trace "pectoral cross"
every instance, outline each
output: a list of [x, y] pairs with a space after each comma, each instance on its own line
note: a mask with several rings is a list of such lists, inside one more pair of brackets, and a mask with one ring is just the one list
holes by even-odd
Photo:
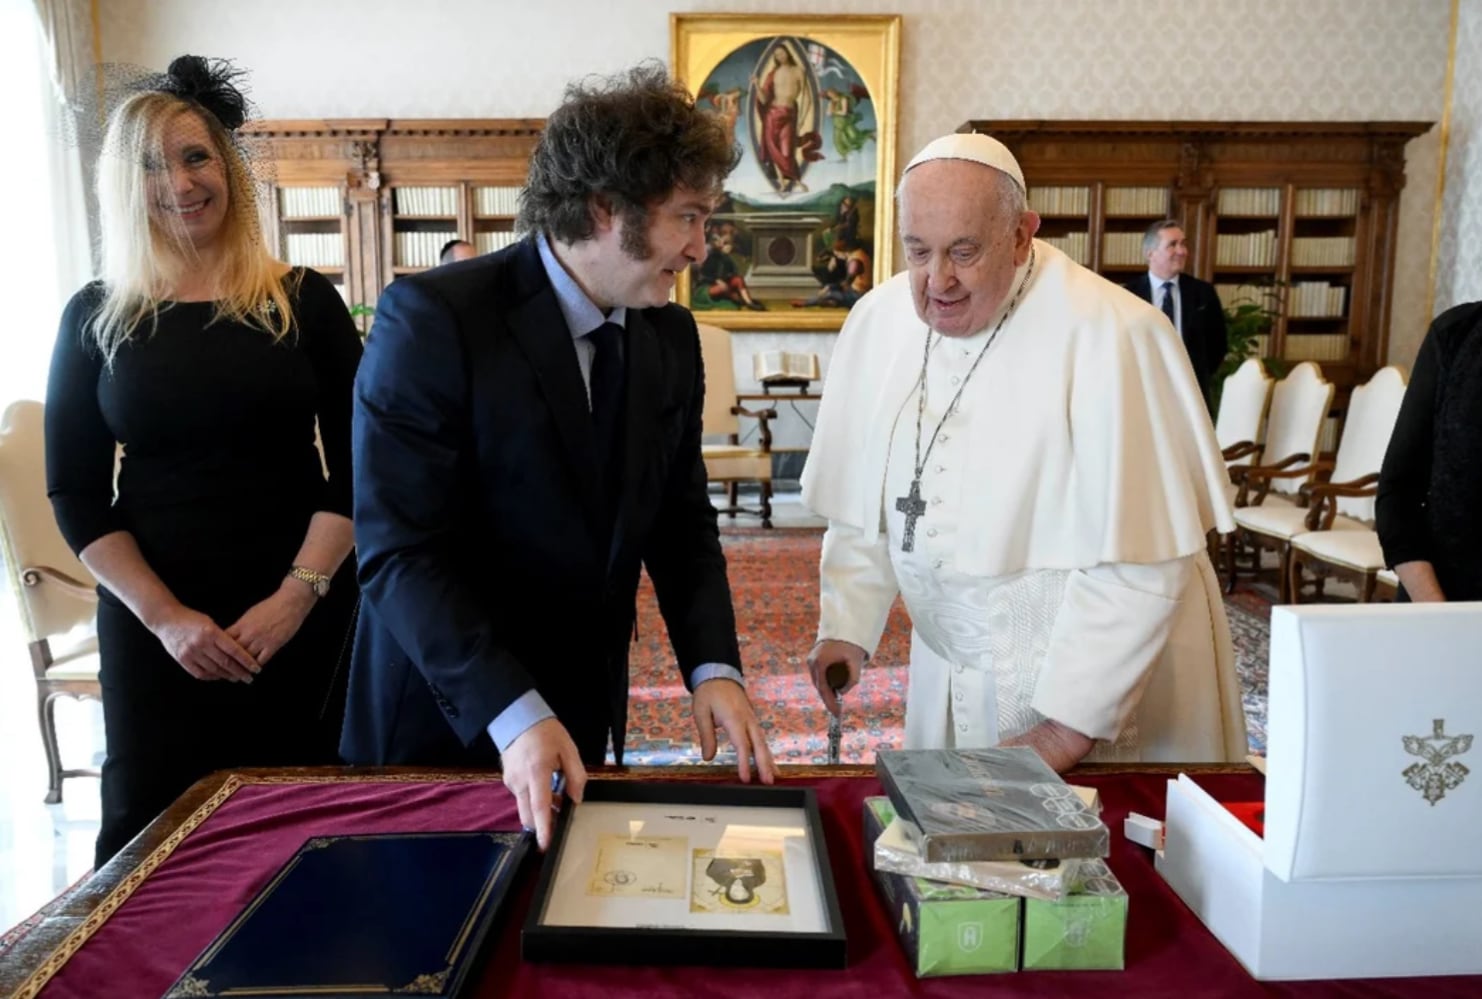
[[904, 552], [914, 551], [916, 521], [925, 514], [927, 506], [920, 493], [920, 477], [912, 479], [908, 495], [897, 498], [895, 505], [897, 510], [905, 515], [905, 527], [902, 548]]

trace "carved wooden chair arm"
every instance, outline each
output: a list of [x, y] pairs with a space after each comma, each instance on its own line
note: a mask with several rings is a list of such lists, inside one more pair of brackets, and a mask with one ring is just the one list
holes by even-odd
[[1345, 482], [1330, 482], [1314, 484], [1310, 490], [1313, 498], [1338, 497], [1359, 498], [1377, 495], [1377, 484], [1379, 480], [1379, 473], [1370, 473], [1358, 479]]
[[1261, 450], [1261, 445], [1253, 441], [1241, 441], [1222, 449], [1222, 456], [1227, 461], [1239, 459], [1257, 453]]
[[772, 444], [772, 435], [769, 421], [778, 418], [777, 409], [769, 407], [764, 409], [751, 410], [736, 404], [731, 411], [733, 415], [756, 419], [758, 423], [760, 451], [770, 452]]
[[[1298, 452], [1275, 464], [1269, 465], [1244, 466], [1234, 506], [1260, 505], [1268, 494], [1273, 479], [1295, 477], [1311, 474], [1312, 466], [1303, 462], [1310, 462], [1310, 455]], [[1255, 495], [1250, 494], [1254, 486]]]
[[74, 596], [88, 600], [96, 600], [97, 596], [95, 587], [48, 566], [26, 566], [21, 568], [19, 575], [23, 586], [28, 587], [38, 586], [48, 581]]
[[1309, 530], [1330, 530], [1338, 512], [1337, 503], [1338, 498], [1362, 498], [1377, 495], [1378, 473], [1371, 473], [1358, 479], [1339, 483], [1320, 483], [1311, 486], [1309, 492], [1313, 503], [1304, 522]]

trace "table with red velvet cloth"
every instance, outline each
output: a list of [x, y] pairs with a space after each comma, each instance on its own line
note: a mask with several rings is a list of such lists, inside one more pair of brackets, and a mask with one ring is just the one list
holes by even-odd
[[[0, 976], [0, 994], [57, 999], [158, 997], [309, 836], [380, 832], [519, 828], [513, 800], [494, 774], [407, 770], [298, 770], [222, 772], [200, 782], [114, 861], [60, 899], [49, 918], [8, 955]], [[533, 863], [519, 876], [474, 994], [479, 997], [751, 997], [822, 997], [1131, 995], [1476, 996], [1482, 993], [1482, 978], [1434, 978], [1322, 983], [1258, 983], [1251, 978], [1161, 880], [1146, 849], [1127, 843], [1119, 829], [1128, 810], [1162, 817], [1168, 777], [1178, 768], [1083, 767], [1072, 775], [1075, 782], [1099, 788], [1112, 837], [1111, 865], [1130, 895], [1125, 972], [1040, 972], [917, 980], [909, 970], [889, 916], [875, 892], [863, 850], [861, 813], [863, 798], [882, 792], [868, 767], [788, 767], [782, 779], [816, 789], [849, 945], [847, 970], [712, 969], [689, 966], [622, 968], [580, 964], [534, 965], [520, 960], [518, 939], [536, 878]], [[1231, 801], [1260, 799], [1263, 778], [1246, 768], [1186, 767], [1215, 797]], [[730, 780], [735, 772], [714, 767], [602, 769], [597, 776], [619, 779]]]

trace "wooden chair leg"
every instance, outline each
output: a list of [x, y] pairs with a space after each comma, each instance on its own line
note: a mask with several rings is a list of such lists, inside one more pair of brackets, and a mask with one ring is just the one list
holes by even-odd
[[1289, 548], [1288, 563], [1288, 576], [1287, 580], [1288, 602], [1300, 605], [1302, 580], [1301, 573], [1301, 555], [1295, 548]]
[[1367, 603], [1372, 601], [1377, 583], [1377, 574], [1373, 570], [1366, 572], [1359, 590], [1358, 603]]
[[1278, 603], [1286, 604], [1296, 602], [1292, 599], [1289, 576], [1292, 554], [1292, 550], [1288, 544], [1282, 543], [1277, 551], [1278, 557], [1278, 578], [1277, 582], [1278, 594]]
[[727, 512], [730, 518], [734, 519], [738, 511], [739, 495], [739, 484], [734, 481], [727, 483], [727, 497], [728, 507]]
[[769, 529], [773, 528], [772, 519], [772, 504], [773, 488], [770, 480], [764, 480], [760, 482], [761, 494], [761, 515], [763, 528]]
[[54, 714], [55, 702], [59, 694], [38, 692], [38, 716], [48, 769], [48, 789], [45, 799], [46, 804], [56, 804], [62, 801], [62, 770]]
[[1236, 551], [1239, 533], [1239, 528], [1226, 535], [1225, 543], [1226, 565], [1227, 572], [1226, 593], [1231, 594], [1235, 593], [1237, 570], [1236, 564], [1237, 558]]

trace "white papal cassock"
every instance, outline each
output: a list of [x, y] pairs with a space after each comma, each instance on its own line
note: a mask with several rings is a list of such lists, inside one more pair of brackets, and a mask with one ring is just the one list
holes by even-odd
[[1167, 761], [1236, 760], [1248, 749], [1228, 624], [1205, 543], [1208, 529], [1233, 529], [1222, 486], [1228, 477], [1191, 367], [1177, 335], [1162, 313], [1036, 239], [1034, 271], [1017, 305], [970, 379], [968, 373], [999, 317], [973, 337], [933, 339], [920, 441], [924, 452], [955, 393], [963, 389], [956, 411], [948, 414], [922, 472], [921, 491], [927, 509], [916, 525], [914, 551], [901, 550], [906, 520], [894, 501], [907, 494], [912, 479], [925, 326], [913, 307], [906, 273], [897, 275], [856, 304], [839, 336], [803, 480], [803, 501], [830, 522], [822, 547], [820, 637], [846, 640], [874, 652], [896, 593], [902, 595], [913, 624], [905, 741], [908, 748], [989, 746], [1051, 718], [1099, 741], [1088, 759]]

